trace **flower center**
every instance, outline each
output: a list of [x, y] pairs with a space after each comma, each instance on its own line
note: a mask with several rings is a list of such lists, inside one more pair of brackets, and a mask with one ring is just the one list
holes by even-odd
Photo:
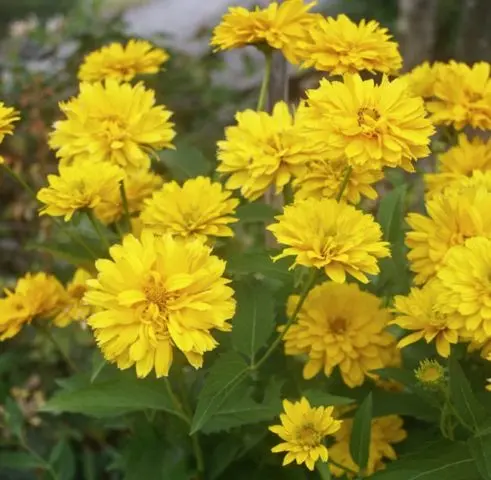
[[361, 127], [363, 132], [364, 133], [373, 135], [375, 130], [377, 127], [377, 123], [381, 116], [377, 110], [373, 108], [362, 107], [358, 110], [357, 119], [359, 127]]
[[127, 128], [128, 126], [126, 120], [118, 116], [109, 116], [102, 119], [101, 120], [103, 127], [101, 130], [101, 134], [106, 137], [111, 149], [115, 150], [124, 147], [124, 139], [128, 137]]
[[322, 437], [320, 433], [316, 430], [313, 424], [307, 423], [297, 429], [295, 437], [296, 443], [303, 447], [313, 447], [317, 446], [321, 443]]
[[345, 333], [346, 329], [346, 319], [345, 319], [341, 317], [334, 317], [334, 318], [330, 320], [330, 324], [332, 332], [336, 334], [341, 334]]
[[82, 299], [87, 289], [85, 285], [78, 284], [70, 287], [69, 286], [68, 292], [72, 297], [78, 299]]
[[168, 305], [169, 303], [175, 296], [166, 291], [161, 281], [152, 277], [150, 277], [144, 286], [143, 291], [146, 297], [147, 301], [143, 311], [142, 320], [144, 323], [151, 327], [154, 333], [157, 338], [167, 338], [169, 335], [167, 325], [169, 312]]
[[147, 283], [143, 289], [148, 302], [158, 307], [160, 313], [165, 313], [167, 310], [167, 304], [169, 296], [165, 289], [160, 285], [153, 281]]

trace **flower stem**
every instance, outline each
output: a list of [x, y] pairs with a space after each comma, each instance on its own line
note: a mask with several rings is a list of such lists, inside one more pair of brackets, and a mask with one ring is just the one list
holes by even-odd
[[89, 219], [96, 233], [104, 246], [108, 249], [110, 248], [110, 244], [106, 237], [104, 235], [101, 229], [97, 220], [94, 215], [93, 211], [87, 208], [86, 212]]
[[265, 69], [261, 86], [257, 106], [257, 111], [261, 111], [265, 109], [266, 103], [266, 99], [270, 81], [272, 66], [272, 51], [264, 51], [265, 61]]
[[336, 198], [338, 202], [340, 201], [344, 193], [349, 181], [352, 171], [352, 167], [348, 166], [346, 170]]
[[250, 370], [257, 370], [270, 356], [277, 348], [292, 325], [295, 321], [307, 297], [317, 278], [319, 270], [315, 269], [311, 269], [310, 274], [301, 293], [299, 300], [291, 316], [281, 332], [270, 346], [263, 356], [254, 364], [250, 365]]
[[69, 367], [74, 373], [78, 373], [79, 369], [71, 359], [67, 353], [56, 338], [51, 331], [49, 327], [37, 324], [36, 326], [49, 340], [54, 346]]
[[131, 222], [128, 204], [128, 201], [125, 187], [124, 182], [124, 180], [120, 180], [119, 187], [122, 204], [123, 207], [124, 221], [126, 225], [127, 232], [131, 232]]
[[329, 458], [328, 462], [332, 464], [334, 466], [338, 468], [343, 470], [348, 473], [355, 476], [355, 478], [361, 478], [358, 473], [351, 469], [345, 466], [334, 461], [330, 458]]
[[34, 191], [22, 177], [22, 176], [17, 173], [7, 165], [8, 164], [3, 163], [3, 167], [8, 174], [17, 182], [21, 185], [26, 192], [35, 199], [37, 200], [36, 194]]

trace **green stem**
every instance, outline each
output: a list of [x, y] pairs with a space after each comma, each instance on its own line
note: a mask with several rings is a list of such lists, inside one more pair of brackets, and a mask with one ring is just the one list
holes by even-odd
[[20, 446], [24, 449], [33, 457], [41, 463], [50, 476], [52, 480], [58, 480], [58, 476], [49, 463], [40, 455], [33, 449], [28, 445], [24, 438], [23, 434], [19, 435]]
[[284, 205], [288, 205], [293, 203], [294, 199], [294, 196], [292, 187], [291, 183], [289, 183], [284, 186], [283, 194], [284, 200]]
[[327, 461], [336, 467], [345, 471], [346, 472], [359, 478], [359, 473], [339, 463], [334, 461], [331, 458]]
[[328, 463], [323, 462], [321, 461], [317, 461], [315, 465], [316, 469], [320, 476], [321, 480], [330, 480], [332, 479], [332, 475], [330, 471]]
[[281, 332], [267, 350], [261, 358], [254, 364], [250, 366], [250, 370], [257, 370], [271, 355], [276, 349], [279, 345], [290, 328], [295, 321], [307, 297], [309, 292], [317, 279], [318, 273], [318, 269], [311, 269], [309, 278], [307, 280], [302, 291], [298, 302], [291, 316]]
[[36, 194], [34, 191], [22, 177], [22, 176], [17, 173], [4, 163], [2, 166], [9, 175], [22, 186], [27, 193], [35, 199], [37, 200]]
[[58, 341], [51, 331], [50, 327], [37, 324], [36, 326], [49, 340], [54, 346], [66, 363], [74, 373], [78, 373], [79, 369], [78, 368]]
[[86, 212], [89, 219], [95, 231], [105, 248], [109, 249], [111, 245], [101, 230], [98, 222], [92, 210], [88, 209], [87, 208]]
[[58, 228], [65, 232], [70, 239], [84, 248], [91, 257], [96, 261], [99, 257], [85, 242], [82, 238], [77, 235], [73, 234], [70, 229], [66, 224], [59, 220], [54, 217], [51, 217], [52, 220]]
[[265, 61], [265, 69], [259, 95], [257, 106], [257, 111], [261, 111], [265, 109], [266, 99], [268, 91], [271, 76], [272, 62], [272, 51], [264, 51]]
[[127, 232], [131, 232], [131, 220], [129, 211], [128, 202], [127, 196], [124, 183], [124, 180], [120, 180], [119, 187], [123, 210], [124, 221], [126, 225]]
[[352, 172], [352, 167], [348, 166], [345, 172], [344, 178], [343, 179], [336, 197], [336, 200], [339, 202], [341, 200], [345, 190], [348, 184], [348, 182]]

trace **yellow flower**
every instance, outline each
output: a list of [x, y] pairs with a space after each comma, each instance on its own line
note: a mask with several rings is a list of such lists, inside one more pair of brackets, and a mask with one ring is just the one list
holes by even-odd
[[79, 96], [59, 106], [67, 118], [56, 122], [55, 128], [50, 137], [50, 145], [62, 161], [69, 164], [76, 160], [109, 161], [126, 168], [148, 169], [150, 165], [149, 149], [173, 148], [171, 142], [175, 134], [173, 124], [169, 120], [171, 113], [162, 106], [155, 106], [155, 95], [152, 90], [148, 90], [140, 83], [134, 86], [109, 79], [103, 83], [81, 83]]
[[379, 271], [377, 259], [389, 256], [388, 243], [381, 241], [382, 235], [380, 227], [370, 214], [366, 214], [347, 204], [339, 203], [332, 199], [307, 199], [285, 207], [283, 214], [276, 217], [277, 223], [267, 227], [274, 235], [278, 242], [288, 246], [277, 258], [296, 256], [294, 264], [323, 269], [328, 277], [337, 282], [344, 283], [347, 273], [363, 283], [369, 282], [366, 274], [376, 275]]
[[[307, 169], [304, 174], [297, 177], [294, 181], [295, 193], [295, 197], [300, 200], [308, 198], [336, 198], [341, 188], [346, 172], [346, 163], [344, 159], [334, 160], [330, 160], [324, 159], [311, 161], [307, 163]], [[342, 196], [343, 199], [353, 204], [358, 204], [361, 200], [362, 195], [373, 200], [377, 197], [377, 193], [372, 185], [384, 177], [382, 170], [378, 169], [373, 170], [366, 166], [355, 166], [352, 170]]]
[[[381, 307], [381, 302], [376, 296], [360, 290], [356, 284], [339, 284], [331, 282], [326, 282], [313, 288], [309, 293], [294, 323], [286, 333], [284, 337], [286, 355], [307, 355], [308, 360], [303, 369], [303, 378], [310, 379], [323, 370], [326, 376], [330, 376], [337, 365], [345, 384], [352, 388], [362, 384], [368, 372], [385, 367], [391, 361], [389, 347], [395, 339], [385, 330], [391, 318], [389, 312]], [[288, 303], [288, 314], [291, 316], [299, 300], [299, 296], [290, 296]]]
[[491, 192], [491, 170], [484, 172], [476, 170], [469, 176], [453, 174], [427, 174], [433, 177], [429, 179], [425, 179], [427, 186], [431, 184], [431, 189], [427, 194], [425, 198], [428, 200], [433, 199], [438, 195], [442, 195], [447, 197], [451, 195], [461, 195], [467, 191], [481, 189]]
[[449, 250], [443, 265], [438, 273], [438, 279], [435, 283], [435, 288], [437, 292], [436, 309], [443, 314], [458, 317], [462, 323], [463, 329], [462, 336], [481, 343], [486, 341], [491, 335], [491, 239], [483, 237], [469, 238], [464, 245], [456, 246]]
[[22, 278], [18, 280], [14, 291], [5, 290], [6, 297], [0, 299], [0, 341], [15, 336], [21, 329], [24, 325], [29, 323], [35, 319], [48, 319], [52, 318], [63, 304], [66, 294], [63, 287], [56, 278], [45, 273], [39, 273], [33, 274], [29, 273]]
[[340, 15], [335, 19], [331, 17], [326, 18], [318, 14], [314, 24], [307, 29], [308, 36], [306, 40], [298, 42], [297, 54], [303, 62], [303, 67], [312, 67], [321, 71], [326, 71], [334, 75], [349, 73], [355, 73], [362, 70], [367, 70], [371, 72], [394, 73], [402, 67], [402, 60], [397, 43], [391, 40], [391, 36], [386, 28], [381, 28], [378, 22], [362, 20], [358, 26], [345, 15]]
[[96, 262], [98, 273], [97, 279], [87, 281], [88, 291], [83, 299], [87, 304], [100, 310], [89, 317], [88, 324], [93, 328], [96, 340], [106, 359], [124, 370], [135, 365], [138, 377], [145, 377], [154, 369], [157, 377], [167, 376], [173, 360], [174, 347], [182, 351], [190, 364], [197, 369], [202, 366], [204, 353], [217, 347], [217, 342], [209, 331], [213, 329], [228, 331], [232, 328], [227, 322], [234, 315], [235, 303], [232, 297], [233, 291], [228, 285], [229, 281], [223, 277], [225, 262], [210, 254], [210, 249], [199, 241], [180, 241], [168, 235], [155, 237], [151, 232], [144, 230], [140, 240], [131, 235], [125, 237], [122, 244], [111, 247], [110, 252], [112, 260], [103, 259]]
[[434, 360], [425, 359], [420, 361], [417, 369], [414, 370], [415, 375], [419, 382], [425, 386], [433, 388], [433, 387], [437, 387], [443, 383], [445, 379], [445, 371], [441, 364]]
[[428, 343], [434, 342], [439, 355], [446, 358], [450, 355], [451, 348], [451, 344], [457, 344], [459, 340], [458, 333], [462, 325], [459, 319], [454, 315], [445, 315], [437, 311], [435, 304], [436, 302], [437, 290], [435, 289], [434, 282], [430, 282], [422, 288], [412, 288], [408, 296], [396, 296], [394, 300], [394, 310], [396, 317], [392, 323], [413, 332], [403, 338], [398, 344], [399, 349], [423, 339]]
[[13, 123], [20, 119], [19, 113], [12, 107], [7, 107], [3, 102], [0, 102], [0, 141], [1, 143], [6, 135], [12, 134], [13, 130]]
[[381, 85], [376, 85], [373, 80], [362, 80], [360, 75], [347, 75], [344, 76], [344, 82], [321, 80], [319, 88], [307, 91], [308, 105], [302, 115], [306, 127], [317, 141], [326, 143], [326, 151], [330, 158], [337, 159], [345, 158], [350, 165], [355, 166], [365, 165], [371, 169], [380, 169], [385, 166], [390, 167], [400, 167], [408, 171], [415, 171], [411, 161], [427, 156], [430, 151], [428, 146], [434, 129], [426, 115], [422, 98], [409, 95], [405, 80], [397, 79], [390, 81], [384, 76]]
[[285, 0], [279, 3], [273, 1], [264, 9], [256, 7], [252, 12], [242, 7], [230, 7], [228, 11], [223, 17], [220, 24], [214, 30], [210, 44], [215, 47], [215, 51], [238, 48], [248, 45], [267, 46], [271, 48], [281, 50], [287, 59], [292, 62], [296, 62], [295, 46], [298, 40], [305, 37], [307, 31], [316, 16], [307, 12], [317, 3], [315, 1], [304, 5], [303, 0]]
[[240, 189], [242, 195], [249, 200], [255, 200], [265, 193], [270, 185], [275, 185], [276, 193], [280, 193], [294, 175], [301, 176], [306, 169], [306, 162], [322, 155], [323, 150], [306, 135], [302, 127], [293, 118], [286, 103], [280, 101], [275, 106], [272, 114], [247, 110], [236, 114], [237, 125], [225, 129], [226, 140], [218, 142], [218, 156], [219, 163], [217, 171], [229, 175], [226, 185], [227, 189]]
[[413, 68], [410, 72], [400, 77], [405, 79], [412, 94], [418, 96], [425, 98], [433, 97], [435, 84], [439, 75], [441, 66], [445, 64], [437, 62], [432, 65], [428, 62], [425, 62]]
[[324, 462], [328, 461], [329, 453], [323, 442], [326, 437], [334, 434], [340, 429], [342, 422], [333, 418], [333, 406], [313, 408], [304, 396], [300, 401], [294, 403], [284, 399], [283, 404], [284, 413], [280, 414], [281, 425], [269, 426], [269, 430], [279, 436], [283, 442], [272, 448], [273, 453], [286, 452], [283, 462], [283, 467], [295, 461], [299, 465], [304, 463], [309, 470], [314, 470], [315, 464], [319, 459]]
[[40, 215], [64, 216], [65, 221], [69, 221], [77, 210], [86, 209], [93, 209], [106, 199], [110, 199], [119, 194], [119, 183], [124, 177], [124, 171], [118, 166], [100, 162], [92, 163], [86, 162], [78, 163], [71, 166], [59, 166], [59, 175], [48, 175], [49, 186], [41, 189], [37, 195], [38, 200], [44, 204], [40, 211]]
[[452, 125], [458, 130], [463, 129], [466, 125], [485, 130], [491, 129], [491, 90], [490, 67], [489, 63], [481, 62], [475, 64], [471, 67], [465, 64], [452, 61], [448, 64], [440, 67], [438, 78], [434, 86], [434, 95], [435, 99], [427, 104], [428, 110], [432, 113], [431, 120], [436, 124]]
[[168, 233], [185, 238], [189, 237], [204, 240], [209, 236], [218, 237], [224, 237], [233, 236], [233, 230], [227, 225], [237, 221], [234, 214], [239, 201], [231, 197], [231, 193], [223, 190], [221, 183], [212, 183], [209, 178], [198, 177], [186, 181], [181, 188], [176, 182], [167, 183], [148, 200], [141, 215], [141, 219], [144, 227], [157, 234], [163, 234]]
[[[162, 177], [150, 171], [142, 169], [140, 170], [134, 170], [126, 171], [123, 179], [128, 206], [128, 210], [131, 215], [141, 212], [144, 207], [144, 202], [162, 185], [163, 181]], [[95, 207], [94, 212], [96, 216], [102, 223], [109, 224], [120, 220], [124, 213], [124, 209], [122, 197], [119, 187], [116, 189], [111, 189], [111, 196], [105, 194], [104, 200]]]
[[466, 189], [459, 195], [437, 196], [426, 203], [427, 216], [411, 212], [406, 219], [412, 230], [406, 234], [406, 244], [410, 250], [408, 254], [411, 270], [416, 273], [413, 283], [420, 285], [434, 277], [441, 266], [445, 256], [451, 247], [462, 244], [468, 238], [476, 236], [491, 237], [491, 193], [483, 187], [474, 189]]
[[94, 82], [110, 78], [123, 81], [129, 81], [139, 74], [154, 74], [158, 72], [161, 64], [168, 60], [169, 56], [165, 50], [154, 47], [149, 41], [131, 39], [125, 46], [120, 43], [112, 43], [92, 52], [86, 56], [79, 70], [78, 75], [79, 80], [85, 82]]
[[[370, 443], [368, 463], [364, 473], [365, 476], [371, 476], [376, 472], [385, 468], [386, 459], [390, 460], [394, 460], [398, 457], [392, 445], [401, 442], [407, 437], [407, 433], [403, 428], [403, 420], [398, 416], [392, 415], [375, 418], [371, 421]], [[330, 456], [333, 461], [357, 473], [359, 472], [359, 468], [352, 459], [350, 452], [350, 442], [353, 425], [353, 419], [345, 419], [339, 431], [335, 435], [335, 443], [330, 448]], [[343, 470], [330, 462], [329, 466], [334, 477], [341, 477], [347, 473]], [[353, 478], [351, 474], [346, 474], [349, 479]]]
[[90, 273], [83, 269], [80, 268], [76, 270], [72, 279], [66, 286], [66, 298], [63, 306], [61, 310], [53, 320], [54, 325], [58, 327], [64, 327], [75, 321], [82, 321], [87, 319], [91, 313], [92, 308], [82, 302], [84, 296], [87, 290], [86, 281], [93, 278]]

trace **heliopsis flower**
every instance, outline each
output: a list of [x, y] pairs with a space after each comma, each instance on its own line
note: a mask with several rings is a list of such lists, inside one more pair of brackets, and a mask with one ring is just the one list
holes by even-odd
[[436, 124], [453, 125], [458, 131], [468, 125], [475, 128], [486, 130], [491, 129], [491, 91], [490, 64], [485, 62], [479, 62], [470, 67], [463, 63], [452, 61], [449, 64], [439, 67], [439, 74], [433, 90], [435, 99], [427, 104], [428, 110], [432, 113], [431, 120]]
[[[324, 160], [314, 160], [307, 163], [307, 169], [304, 174], [294, 179], [295, 197], [300, 200], [308, 198], [336, 198], [341, 189], [346, 172], [346, 163], [344, 159], [334, 160], [322, 159]], [[373, 200], [377, 197], [377, 193], [372, 185], [384, 177], [381, 169], [377, 169], [373, 170], [366, 166], [357, 166], [352, 169], [341, 198], [353, 204], [358, 204], [361, 200], [362, 195]]]
[[79, 70], [78, 75], [79, 80], [83, 82], [91, 82], [100, 81], [109, 78], [122, 81], [129, 81], [139, 74], [154, 74], [158, 72], [162, 64], [169, 59], [169, 55], [165, 50], [154, 47], [149, 41], [130, 39], [126, 45], [119, 43], [112, 43], [92, 52], [86, 56]]
[[79, 96], [59, 105], [67, 119], [55, 122], [55, 128], [50, 137], [50, 146], [56, 150], [57, 156], [65, 163], [82, 160], [99, 161], [109, 161], [126, 168], [141, 169], [148, 169], [150, 165], [149, 149], [173, 148], [171, 141], [175, 135], [173, 124], [169, 120], [171, 113], [162, 106], [155, 106], [155, 95], [152, 90], [148, 90], [140, 83], [134, 86], [109, 79], [102, 83], [81, 83]]
[[119, 194], [119, 183], [124, 177], [124, 170], [117, 166], [100, 162], [93, 163], [87, 162], [77, 163], [71, 166], [59, 166], [59, 175], [48, 175], [49, 186], [41, 189], [37, 195], [38, 200], [44, 204], [40, 211], [40, 215], [64, 216], [65, 221], [69, 221], [76, 212], [83, 209], [93, 209], [106, 199], [110, 199]]
[[247, 110], [236, 114], [237, 125], [227, 127], [225, 131], [226, 139], [218, 142], [218, 152], [217, 157], [219, 161], [217, 171], [229, 175], [226, 185], [227, 189], [240, 189], [242, 195], [249, 200], [255, 200], [265, 193], [270, 185], [275, 185], [276, 193], [280, 193], [293, 176], [302, 176], [306, 168], [307, 161], [317, 158], [323, 154], [322, 145], [313, 142], [291, 115], [286, 102], [280, 102], [275, 105], [272, 114]]
[[[371, 422], [370, 441], [368, 463], [364, 471], [364, 476], [371, 476], [377, 471], [385, 469], [386, 460], [395, 460], [397, 455], [392, 445], [401, 442], [407, 437], [407, 433], [403, 428], [403, 421], [401, 417], [394, 415], [373, 418]], [[359, 468], [352, 459], [350, 452], [350, 442], [353, 425], [353, 419], [347, 419], [343, 421], [340, 429], [335, 435], [335, 443], [330, 448], [330, 457], [332, 461], [349, 469], [354, 472], [359, 473]], [[335, 477], [341, 477], [345, 475], [346, 471], [338, 467], [333, 463], [329, 463], [330, 470]], [[351, 474], [347, 474], [347, 478], [353, 478]]]
[[[286, 355], [307, 355], [307, 361], [303, 370], [303, 378], [310, 379], [322, 371], [328, 377], [338, 365], [345, 384], [352, 388], [362, 384], [368, 372], [385, 367], [390, 360], [387, 354], [388, 348], [394, 341], [393, 337], [385, 330], [391, 318], [389, 311], [382, 308], [380, 299], [370, 293], [361, 291], [356, 284], [340, 284], [332, 282], [325, 282], [310, 291], [292, 326], [288, 330], [284, 337]], [[290, 296], [288, 303], [288, 314], [291, 316], [299, 300], [299, 296]]]
[[6, 135], [12, 134], [13, 130], [13, 123], [20, 119], [19, 113], [12, 107], [7, 107], [3, 102], [0, 102], [0, 141], [1, 143]]
[[281, 50], [287, 59], [292, 62], [296, 62], [295, 46], [299, 39], [303, 39], [316, 16], [308, 12], [316, 3], [315, 1], [307, 4], [302, 0], [285, 0], [281, 2], [272, 2], [264, 9], [256, 7], [252, 12], [242, 7], [231, 7], [221, 20], [220, 24], [214, 29], [210, 43], [216, 51], [238, 48], [248, 45], [265, 46]]
[[318, 14], [313, 24], [307, 30], [308, 35], [306, 39], [299, 41], [296, 51], [304, 67], [310, 67], [336, 75], [348, 73], [356, 73], [363, 70], [386, 73], [388, 74], [397, 72], [402, 67], [402, 60], [397, 43], [391, 40], [391, 36], [386, 28], [381, 28], [379, 22], [362, 20], [358, 26], [345, 15], [340, 15], [335, 19], [331, 17], [326, 18]]
[[451, 344], [457, 344], [459, 339], [458, 333], [462, 326], [459, 318], [454, 315], [445, 315], [438, 311], [435, 306], [437, 292], [433, 281], [420, 288], [412, 288], [410, 292], [407, 296], [400, 295], [395, 297], [394, 302], [394, 311], [396, 316], [392, 323], [412, 332], [399, 341], [398, 348], [402, 348], [423, 339], [428, 343], [434, 342], [439, 355], [446, 358], [450, 355], [451, 348]]
[[382, 235], [380, 227], [370, 215], [357, 210], [352, 206], [329, 199], [307, 199], [285, 207], [283, 214], [275, 217], [278, 222], [267, 227], [274, 235], [278, 242], [287, 246], [277, 258], [296, 256], [294, 264], [323, 269], [328, 277], [337, 282], [344, 283], [347, 273], [363, 283], [369, 282], [366, 274], [375, 275], [380, 271], [376, 259], [389, 256], [388, 243], [381, 241]]
[[431, 185], [431, 190], [427, 191], [426, 200], [432, 199], [439, 194], [447, 197], [451, 195], [461, 195], [465, 192], [471, 190], [483, 189], [491, 193], [491, 170], [483, 172], [476, 169], [470, 176], [451, 174], [433, 174], [429, 180], [425, 179], [427, 185]]
[[302, 113], [303, 123], [317, 141], [325, 143], [327, 155], [334, 159], [346, 158], [349, 165], [356, 166], [364, 165], [375, 170], [384, 167], [401, 167], [408, 171], [415, 171], [411, 161], [428, 156], [430, 138], [435, 130], [426, 116], [422, 97], [411, 96], [404, 81], [398, 78], [390, 82], [385, 76], [379, 86], [372, 80], [363, 81], [359, 75], [344, 75], [344, 82], [321, 80], [319, 88], [307, 91], [308, 105]]
[[63, 287], [56, 278], [45, 273], [39, 273], [33, 274], [29, 273], [22, 278], [19, 279], [13, 291], [5, 290], [6, 296], [0, 299], [0, 341], [15, 336], [21, 329], [24, 325], [29, 323], [35, 319], [49, 319], [53, 317], [65, 302], [66, 294]]
[[491, 332], [491, 239], [483, 237], [477, 237], [466, 240], [465, 244], [453, 247], [445, 257], [445, 261], [438, 273], [438, 280], [434, 283], [437, 294], [436, 303], [436, 309], [443, 314], [459, 318], [462, 324], [462, 336], [482, 343], [489, 339]]
[[95, 338], [106, 360], [116, 364], [122, 370], [136, 365], [137, 377], [146, 377], [153, 369], [158, 377], [167, 376], [173, 360], [174, 348], [182, 351], [190, 364], [197, 369], [202, 366], [204, 353], [217, 347], [217, 342], [210, 333], [212, 329], [229, 331], [232, 327], [226, 322], [234, 316], [235, 302], [232, 297], [233, 291], [228, 285], [229, 281], [223, 277], [225, 262], [210, 254], [211, 249], [199, 241], [181, 241], [168, 235], [155, 236], [145, 229], [139, 239], [127, 234], [121, 245], [111, 246], [110, 253], [112, 260], [103, 259], [96, 262], [98, 277], [87, 282], [88, 291], [83, 299], [87, 304], [98, 309], [87, 321], [94, 331]]
[[445, 370], [441, 364], [434, 360], [426, 359], [420, 361], [418, 366], [414, 372], [415, 376], [420, 383], [424, 386], [430, 388], [437, 388], [442, 385], [445, 380]]
[[284, 399], [283, 404], [284, 413], [280, 414], [281, 425], [269, 426], [269, 430], [281, 438], [281, 443], [272, 448], [272, 453], [286, 452], [283, 462], [283, 467], [295, 461], [299, 465], [304, 463], [309, 470], [314, 470], [315, 464], [319, 459], [324, 462], [328, 461], [329, 454], [327, 448], [323, 443], [325, 437], [335, 434], [341, 427], [342, 421], [333, 419], [333, 406], [313, 408], [304, 396], [300, 401], [294, 403]]
[[186, 181], [181, 188], [176, 182], [167, 183], [148, 200], [140, 217], [144, 227], [157, 234], [163, 234], [167, 233], [186, 238], [190, 237], [205, 240], [208, 236], [217, 237], [225, 237], [232, 236], [233, 232], [228, 225], [237, 221], [234, 214], [239, 201], [231, 197], [231, 193], [223, 190], [221, 183], [212, 183], [209, 178], [197, 177]]
[[433, 97], [435, 84], [439, 75], [440, 69], [443, 64], [438, 61], [431, 66], [429, 62], [425, 62], [417, 66], [401, 77], [405, 79], [409, 88], [413, 95], [425, 98], [429, 98]]
[[416, 273], [413, 283], [420, 285], [434, 277], [441, 266], [445, 256], [451, 247], [462, 244], [468, 238], [476, 236], [491, 237], [491, 194], [483, 187], [474, 189], [466, 189], [459, 195], [437, 196], [426, 203], [427, 216], [411, 212], [406, 219], [412, 230], [406, 233], [406, 244], [410, 250], [408, 254], [411, 270]]
[[87, 290], [86, 281], [94, 277], [84, 269], [80, 268], [75, 271], [72, 280], [66, 285], [66, 298], [63, 303], [64, 304], [57, 316], [53, 319], [53, 323], [58, 327], [64, 327], [74, 321], [82, 321], [87, 319], [92, 311], [91, 307], [83, 303], [83, 298]]
[[[132, 215], [141, 212], [144, 207], [144, 202], [162, 185], [163, 181], [161, 176], [144, 169], [139, 170], [134, 170], [126, 171], [123, 179], [129, 215]], [[124, 208], [122, 196], [122, 192], [118, 189], [111, 189], [111, 196], [106, 195], [103, 201], [95, 207], [94, 212], [97, 218], [104, 224], [109, 224], [120, 220], [124, 213]]]

